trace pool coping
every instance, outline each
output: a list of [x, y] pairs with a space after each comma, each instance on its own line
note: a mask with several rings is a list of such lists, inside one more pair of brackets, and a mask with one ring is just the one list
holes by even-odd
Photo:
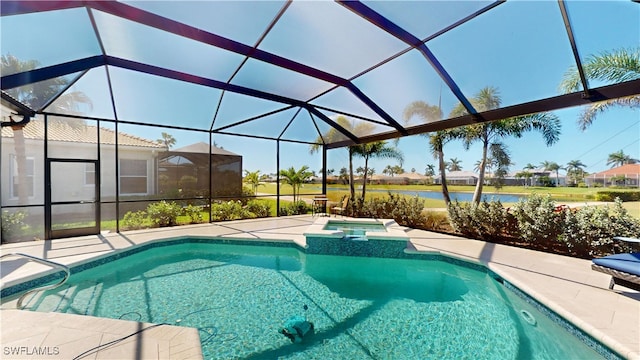
[[[576, 322], [572, 321], [570, 314], [555, 310], [532, 294], [532, 289], [524, 290], [517, 279], [509, 279], [498, 269], [491, 269], [490, 264], [441, 253], [437, 251], [421, 251], [408, 248], [397, 259], [424, 261], [440, 261], [450, 263], [487, 274], [518, 296], [533, 306], [567, 331], [580, 339], [581, 341], [607, 359], [622, 359], [622, 354], [582, 329]], [[113, 261], [155, 248], [184, 244], [210, 244], [256, 246], [279, 247], [293, 248], [305, 254], [306, 249], [293, 241], [277, 239], [253, 239], [229, 238], [213, 236], [194, 236], [184, 235], [182, 236], [158, 239], [79, 261], [68, 265], [73, 275], [108, 263]], [[3, 298], [10, 298], [26, 290], [41, 286], [53, 280], [52, 276], [61, 271], [51, 270], [38, 274], [33, 274], [31, 279], [3, 287]], [[153, 326], [154, 324], [140, 323], [147, 327]], [[119, 321], [127, 321], [125, 320], [109, 319]], [[392, 224], [398, 225], [392, 220]]]

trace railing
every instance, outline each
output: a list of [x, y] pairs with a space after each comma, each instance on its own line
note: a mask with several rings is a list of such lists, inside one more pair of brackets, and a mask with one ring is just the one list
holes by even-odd
[[25, 254], [21, 253], [9, 253], [7, 254], [3, 254], [0, 259], [11, 256], [20, 257], [26, 258], [27, 260], [50, 266], [54, 268], [58, 268], [62, 269], [65, 273], [64, 278], [59, 282], [54, 284], [42, 286], [37, 288], [26, 291], [25, 293], [21, 295], [17, 302], [17, 308], [22, 309], [22, 303], [25, 297], [30, 294], [39, 291], [53, 289], [65, 283], [70, 275], [70, 269], [65, 265], [48, 260]]

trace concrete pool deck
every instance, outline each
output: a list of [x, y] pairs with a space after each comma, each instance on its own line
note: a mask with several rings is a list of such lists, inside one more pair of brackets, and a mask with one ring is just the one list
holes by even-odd
[[[591, 270], [590, 261], [414, 229], [406, 229], [412, 251], [436, 252], [462, 259], [483, 264], [595, 338], [628, 359], [640, 359], [640, 293], [617, 285], [613, 291], [608, 289], [610, 276]], [[96, 347], [139, 331], [136, 335], [82, 358], [103, 359], [109, 358], [128, 359], [195, 359], [202, 358], [197, 330], [166, 325], [145, 329], [152, 325], [129, 321], [97, 318], [78, 315], [11, 310], [2, 310], [0, 337], [3, 349], [2, 359], [35, 359], [34, 350], [51, 351], [47, 359], [70, 359]], [[157, 229], [150, 229], [46, 241], [35, 241], [1, 245], [1, 254], [20, 252], [68, 265], [150, 241], [183, 236], [217, 236], [230, 238], [279, 240], [292, 241], [304, 247], [305, 241], [304, 231], [316, 220], [310, 215], [235, 221]], [[12, 257], [3, 259], [1, 270], [2, 287], [11, 286], [50, 268]], [[7, 350], [17, 349], [14, 355], [7, 354]], [[5, 303], [2, 308], [11, 308], [12, 303]]]

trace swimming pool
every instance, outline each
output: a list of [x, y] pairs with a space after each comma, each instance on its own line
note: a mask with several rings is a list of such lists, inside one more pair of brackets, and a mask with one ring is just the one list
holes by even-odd
[[[188, 239], [177, 242], [161, 243], [138, 252], [129, 251], [128, 255], [92, 268], [93, 264], [82, 266], [88, 270], [74, 273], [64, 287], [28, 298], [25, 302], [30, 310], [64, 312], [155, 323], [165, 323], [199, 328], [205, 359], [245, 358], [250, 359], [307, 359], [311, 358], [344, 359], [389, 359], [529, 358], [533, 359], [602, 358], [598, 353], [511, 291], [491, 274], [475, 266], [467, 267], [437, 256], [431, 260], [349, 257], [307, 254], [299, 248], [225, 244]], [[292, 343], [279, 332], [285, 321], [293, 315], [302, 315], [315, 324], [315, 332], [299, 344]]]

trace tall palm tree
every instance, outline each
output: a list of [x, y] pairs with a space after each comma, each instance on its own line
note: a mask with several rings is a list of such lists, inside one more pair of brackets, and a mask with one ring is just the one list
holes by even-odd
[[167, 150], [168, 151], [176, 142], [176, 140], [172, 135], [165, 132], [161, 132], [161, 138], [156, 140], [157, 143], [165, 146]]
[[567, 171], [567, 175], [572, 179], [573, 184], [577, 184], [579, 178], [583, 178], [584, 170], [584, 168], [587, 166], [584, 164], [579, 160], [572, 160], [567, 163], [565, 167]]
[[[454, 129], [449, 129], [421, 135], [428, 137], [430, 151], [436, 160], [437, 158], [441, 182], [443, 198], [447, 207], [451, 202], [446, 179], [446, 165], [444, 159], [444, 153], [443, 149], [445, 144], [453, 139], [457, 138], [458, 131]], [[425, 123], [437, 121], [442, 119], [443, 114], [440, 106], [431, 105], [423, 101], [416, 101], [409, 104], [405, 109], [403, 113], [403, 117], [406, 123], [414, 116], [421, 118]]]
[[430, 146], [433, 156], [438, 160], [438, 164], [441, 181], [441, 187], [444, 201], [447, 208], [451, 202], [450, 196], [447, 184], [446, 175], [446, 164], [444, 160], [444, 154], [443, 149], [445, 144], [456, 137], [453, 134], [453, 130], [444, 130], [442, 131], [438, 131], [431, 135], [430, 134], [429, 141]]
[[555, 162], [549, 161], [545, 161], [541, 163], [541, 167], [542, 167], [544, 171], [555, 172], [556, 176], [556, 187], [559, 186], [559, 176], [558, 171], [563, 168], [558, 164]]
[[[7, 90], [6, 92], [21, 102], [29, 106], [33, 109], [38, 110], [68, 85], [68, 80], [62, 77], [59, 77]], [[18, 199], [21, 204], [26, 204], [28, 200], [27, 175], [27, 162], [23, 129], [26, 124], [11, 126], [14, 134], [14, 143], [16, 154], [18, 185]], [[52, 104], [47, 108], [53, 112], [79, 114], [80, 104], [84, 104], [91, 108], [92, 100], [82, 92], [71, 91], [62, 95]], [[0, 56], [0, 74], [14, 74], [32, 70], [41, 65], [35, 60], [21, 60], [10, 54]], [[72, 127], [83, 126], [85, 121], [73, 119], [65, 122]]]
[[462, 161], [456, 158], [451, 158], [449, 162], [447, 162], [447, 166], [449, 171], [460, 171], [462, 170], [462, 166], [460, 164]]
[[[527, 163], [523, 168], [525, 171], [526, 172], [530, 173], [531, 170], [535, 170], [536, 168], [536, 166], [530, 163]], [[531, 174], [531, 176], [526, 177], [531, 179], [530, 186], [533, 186], [534, 184], [535, 178], [535, 174]]]
[[312, 176], [312, 172], [308, 171], [309, 167], [305, 165], [300, 168], [301, 169], [296, 170], [293, 166], [288, 169], [280, 171], [280, 176], [282, 176], [285, 183], [292, 186], [293, 192], [293, 201], [297, 203], [299, 195], [300, 188], [304, 182], [308, 180]]
[[638, 160], [632, 158], [628, 155], [623, 152], [623, 150], [618, 150], [620, 151], [609, 154], [607, 162], [607, 165], [611, 165], [612, 168], [615, 167], [621, 166], [627, 164], [633, 164], [638, 162]]
[[260, 170], [253, 171], [245, 170], [245, 176], [243, 180], [243, 182], [248, 183], [252, 188], [254, 195], [257, 195], [258, 186], [265, 185], [261, 183], [262, 179], [260, 175]]
[[386, 141], [378, 141], [375, 142], [354, 146], [354, 155], [362, 157], [365, 161], [364, 165], [363, 174], [362, 199], [365, 199], [369, 159], [374, 158], [397, 159], [395, 160], [401, 161], [404, 159], [401, 151], [395, 147], [388, 146]]
[[[588, 80], [596, 80], [611, 83], [619, 83], [636, 79], [640, 79], [640, 47], [633, 49], [618, 49], [611, 51], [606, 51], [596, 55], [589, 55], [583, 63], [583, 68], [585, 76]], [[640, 95], [632, 95], [630, 96], [593, 103], [580, 114], [578, 121], [578, 126], [583, 130], [589, 127], [593, 122], [597, 115], [613, 107], [621, 107], [640, 108]], [[569, 93], [581, 90], [581, 82], [577, 68], [573, 65], [565, 74], [559, 87], [562, 93]]]
[[[355, 123], [343, 115], [336, 117], [335, 122], [349, 132], [356, 134], [365, 134], [369, 133], [374, 129], [374, 125], [370, 123], [364, 122]], [[310, 144], [310, 153], [314, 153], [320, 150], [323, 143], [328, 143], [343, 139], [344, 135], [334, 128], [330, 128], [325, 134], [319, 135], [311, 146]], [[348, 156], [348, 175], [350, 190], [350, 195], [352, 199], [355, 198], [355, 191], [353, 161], [357, 145], [347, 146]]]
[[[477, 204], [481, 201], [487, 161], [490, 145], [505, 137], [520, 137], [526, 132], [536, 130], [541, 132], [547, 146], [554, 144], [559, 138], [561, 125], [558, 117], [551, 113], [539, 113], [472, 125], [461, 128], [465, 146], [468, 150], [471, 143], [478, 141], [482, 143], [482, 152], [478, 180], [472, 201]], [[470, 101], [478, 111], [487, 111], [500, 107], [501, 99], [497, 89], [493, 87], [484, 87]], [[451, 112], [450, 117], [457, 117], [467, 114], [466, 109], [460, 104]]]

